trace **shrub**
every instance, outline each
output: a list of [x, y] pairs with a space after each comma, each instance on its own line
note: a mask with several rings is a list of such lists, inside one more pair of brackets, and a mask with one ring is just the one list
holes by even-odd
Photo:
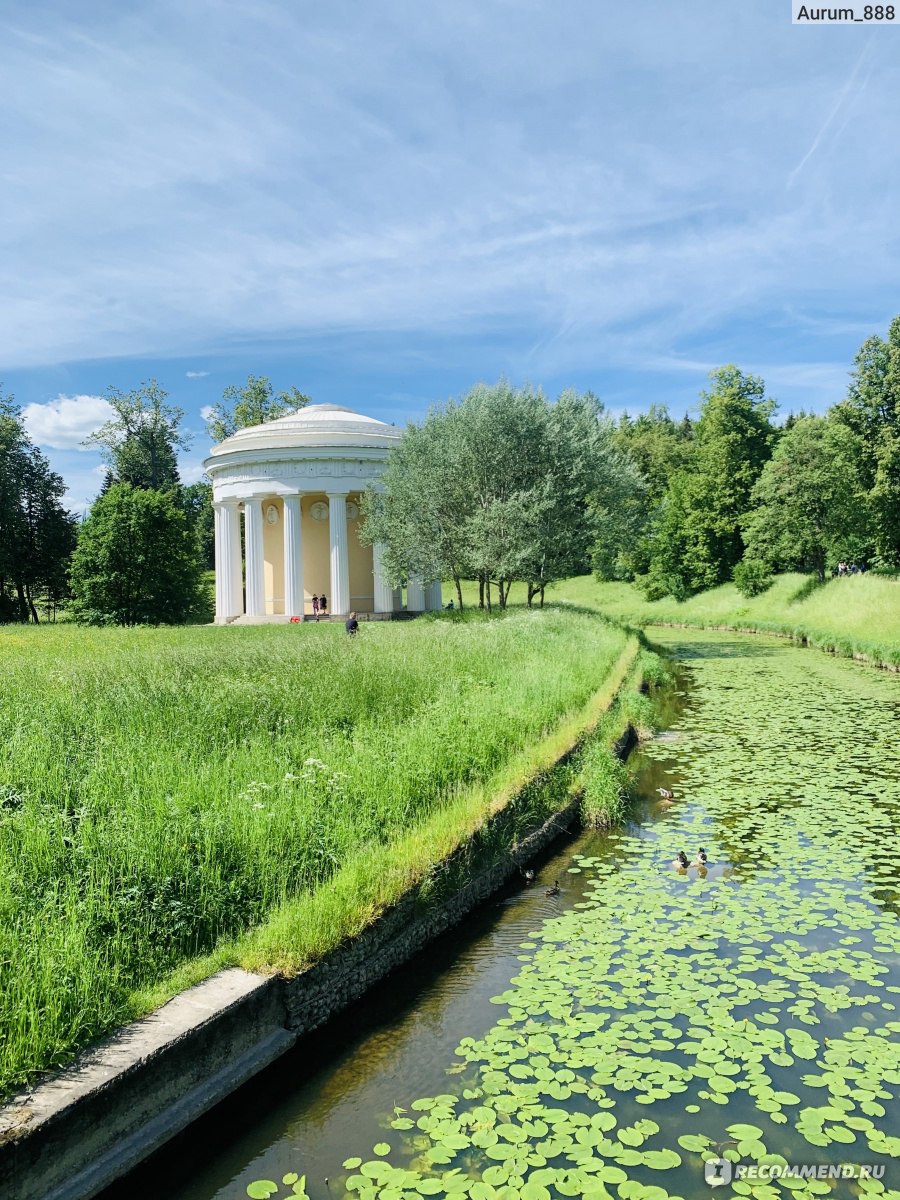
[[759, 559], [745, 558], [734, 568], [733, 577], [734, 584], [739, 592], [746, 597], [750, 598], [763, 593], [773, 584], [774, 577], [768, 565]]

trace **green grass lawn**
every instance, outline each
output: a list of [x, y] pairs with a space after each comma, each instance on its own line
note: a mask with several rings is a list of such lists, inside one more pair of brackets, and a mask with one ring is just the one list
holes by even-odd
[[[600, 583], [590, 575], [564, 580], [547, 590], [547, 603], [579, 605], [634, 624], [670, 623], [703, 626], [719, 625], [788, 634], [816, 646], [848, 656], [858, 655], [885, 665], [900, 665], [900, 580], [869, 574], [833, 578], [819, 588], [811, 576], [789, 573], [778, 576], [769, 590], [748, 600], [730, 583], [680, 602], [669, 598], [649, 603], [635, 586], [625, 583]], [[514, 585], [510, 598], [511, 605], [523, 605], [526, 598], [524, 586]], [[464, 602], [478, 604], [477, 584], [466, 584]]]
[[0, 629], [0, 1090], [67, 1059], [77, 1049], [177, 989], [227, 963], [293, 970], [351, 934], [484, 821], [501, 796], [573, 741], [592, 707], [605, 706], [636, 656], [636, 640], [590, 614], [550, 610], [493, 621], [425, 618], [413, 623], [370, 623], [351, 642], [339, 625], [115, 630], [67, 626]]

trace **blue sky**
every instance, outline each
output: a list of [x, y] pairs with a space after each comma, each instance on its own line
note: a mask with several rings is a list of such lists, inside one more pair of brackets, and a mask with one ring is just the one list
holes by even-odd
[[783, 407], [821, 410], [842, 396], [855, 348], [900, 310], [900, 27], [792, 26], [788, 0], [556, 0], [381, 0], [82, 3], [1, 3], [0, 378], [25, 408], [30, 430], [68, 482], [72, 506], [83, 507], [98, 489], [97, 457], [77, 445], [102, 419], [106, 386], [129, 388], [154, 375], [185, 410], [197, 438], [184, 460], [185, 477], [196, 478], [207, 446], [200, 410], [250, 373], [401, 423], [480, 380], [530, 381], [554, 395], [565, 386], [594, 389], [614, 412], [664, 402], [678, 415], [695, 405], [709, 368], [730, 361], [763, 376]]

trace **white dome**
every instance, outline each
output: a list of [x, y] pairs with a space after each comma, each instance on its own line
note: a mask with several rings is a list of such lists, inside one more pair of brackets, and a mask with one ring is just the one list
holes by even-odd
[[388, 449], [399, 441], [402, 432], [395, 427], [336, 404], [314, 404], [267, 423], [242, 429], [212, 448], [211, 458], [254, 450], [283, 450], [306, 448], [341, 449], [359, 447]]

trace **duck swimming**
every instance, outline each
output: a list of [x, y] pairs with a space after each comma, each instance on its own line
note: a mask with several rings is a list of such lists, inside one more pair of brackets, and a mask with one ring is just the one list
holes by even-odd
[[672, 867], [675, 869], [680, 871], [685, 870], [691, 865], [685, 852], [683, 850], [678, 852], [677, 857], [672, 862]]
[[655, 790], [664, 800], [674, 800], [674, 795], [672, 791], [664, 787], [660, 787]]
[[556, 880], [551, 888], [546, 889], [545, 894], [546, 896], [551, 897], [559, 895], [561, 891], [558, 879]]
[[700, 847], [695, 860], [689, 864], [690, 867], [695, 868], [706, 868], [708, 864], [707, 854], [704, 848]]
[[525, 883], [529, 885], [534, 882], [535, 877], [535, 873], [533, 869], [529, 868], [523, 871], [523, 876]]

